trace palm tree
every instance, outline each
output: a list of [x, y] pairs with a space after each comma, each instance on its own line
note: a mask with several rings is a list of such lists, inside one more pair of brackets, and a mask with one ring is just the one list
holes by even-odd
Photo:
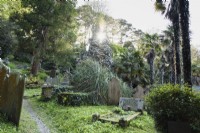
[[189, 1], [187, 0], [181, 0], [179, 1], [180, 7], [179, 5], [180, 17], [180, 23], [181, 33], [182, 39], [181, 37], [182, 45], [182, 50], [183, 64], [184, 80], [184, 82], [188, 84], [190, 86], [192, 86], [191, 75], [191, 53], [190, 46], [189, 23]]
[[[170, 65], [171, 70], [169, 71], [171, 71], [170, 74], [171, 72], [170, 77], [170, 82], [174, 84], [176, 84], [176, 80], [178, 76], [176, 74], [176, 70], [177, 66], [175, 66], [179, 63], [176, 63], [177, 61], [175, 57], [176, 57], [175, 53], [177, 52], [175, 49], [175, 44], [174, 33], [173, 26], [168, 26], [166, 31], [165, 29], [163, 32], [163, 33], [165, 37], [164, 41], [162, 42], [169, 44], [170, 44], [166, 52], [167, 54], [166, 56]], [[180, 64], [180, 59], [179, 61]], [[180, 56], [178, 57], [180, 58]]]
[[146, 55], [147, 61], [150, 67], [150, 84], [153, 84], [154, 82], [154, 62], [155, 56], [159, 54], [161, 50], [160, 44], [160, 40], [158, 34], [152, 34], [152, 35], [147, 33], [143, 35], [141, 39], [141, 45], [142, 43], [141, 50], [143, 53], [143, 55]]
[[180, 54], [180, 32], [179, 21], [180, 23], [179, 16], [179, 1], [177, 0], [171, 0], [167, 10], [165, 16], [171, 20], [173, 29], [173, 33], [174, 39], [173, 37], [174, 45], [174, 49], [175, 55], [174, 53], [175, 62], [176, 66], [175, 67], [176, 71], [175, 75], [176, 73], [175, 83], [180, 84], [181, 82], [181, 71]]
[[150, 84], [152, 85], [154, 82], [154, 65], [155, 53], [153, 48], [152, 48], [147, 55], [147, 61], [150, 67]]
[[[191, 86], [192, 85], [191, 78], [191, 58], [190, 45], [189, 26], [189, 1], [187, 0], [171, 0], [169, 3], [166, 13], [166, 17], [168, 17], [172, 22], [174, 29], [174, 37], [176, 56], [176, 63], [177, 79], [177, 83], [180, 83], [181, 79], [181, 68], [180, 70], [179, 46], [180, 41], [179, 40], [180, 34], [181, 32], [182, 51], [183, 63], [184, 81], [186, 83]], [[156, 9], [160, 9], [165, 10], [165, 4], [166, 0], [156, 0]], [[179, 26], [180, 24], [180, 28]]]

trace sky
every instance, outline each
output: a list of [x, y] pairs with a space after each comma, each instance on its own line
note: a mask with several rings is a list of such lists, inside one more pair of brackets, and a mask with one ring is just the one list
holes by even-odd
[[[128, 22], [132, 24], [134, 28], [140, 29], [145, 32], [151, 33], [160, 32], [166, 29], [166, 28], [170, 23], [170, 21], [165, 18], [160, 12], [155, 11], [154, 4], [154, 0], [104, 0], [107, 4], [107, 10], [108, 8], [107, 14], [115, 18], [119, 18], [127, 20]], [[190, 20], [191, 40], [191, 45], [192, 45], [200, 50], [200, 14], [199, 16], [200, 10], [200, 1], [198, 0], [189, 0], [190, 4]], [[78, 0], [78, 4], [80, 5], [84, 4], [84, 0]]]

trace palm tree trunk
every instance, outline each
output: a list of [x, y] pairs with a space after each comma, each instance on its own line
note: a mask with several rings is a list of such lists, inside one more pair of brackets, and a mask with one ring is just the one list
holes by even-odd
[[149, 63], [150, 67], [150, 84], [153, 85], [154, 81], [154, 58], [153, 58], [151, 59], [150, 60], [150, 65]]
[[149, 52], [147, 56], [147, 61], [150, 67], [150, 84], [153, 85], [154, 83], [154, 66], [155, 52], [153, 48], [149, 51]]
[[162, 66], [161, 71], [161, 84], [165, 83], [164, 82], [164, 66]]
[[183, 64], [184, 80], [184, 82], [188, 84], [190, 86], [192, 86], [191, 77], [191, 57], [190, 44], [189, 27], [189, 1], [187, 0], [181, 0], [179, 1], [180, 3], [180, 24], [181, 28], [182, 50]]
[[171, 82], [172, 84], [176, 84], [176, 69], [175, 56], [175, 48], [174, 41], [172, 41], [171, 44], [171, 59], [170, 57], [171, 63]]
[[181, 67], [180, 63], [181, 65], [180, 60], [180, 35], [179, 28], [180, 30], [179, 23], [179, 15], [176, 15], [178, 16], [174, 18], [173, 23], [174, 35], [174, 39], [175, 55], [175, 63], [174, 65], [176, 66], [174, 66], [176, 70], [175, 71], [176, 76], [175, 81], [175, 83], [180, 84], [181, 82]]

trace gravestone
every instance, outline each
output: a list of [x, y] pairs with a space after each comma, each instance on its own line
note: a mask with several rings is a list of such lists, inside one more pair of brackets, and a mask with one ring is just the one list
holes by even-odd
[[53, 77], [55, 78], [49, 77], [46, 79], [46, 83], [45, 81], [44, 85], [51, 86], [59, 85], [60, 82], [59, 81], [58, 77]]
[[121, 95], [120, 88], [119, 80], [115, 78], [112, 78], [110, 82], [109, 81], [108, 96], [108, 104], [113, 105], [118, 105], [119, 104], [119, 100]]
[[142, 99], [138, 98], [132, 98], [120, 97], [119, 103], [119, 107], [120, 107], [124, 110], [130, 110], [134, 111], [143, 110], [143, 106], [144, 102]]
[[54, 87], [52, 86], [43, 86], [42, 89], [42, 95], [41, 93], [42, 98], [47, 99], [51, 99], [53, 90]]
[[145, 99], [144, 98], [144, 90], [139, 84], [135, 89], [136, 91], [134, 95], [132, 96], [135, 98]]
[[21, 111], [23, 95], [25, 83], [25, 78], [18, 73], [10, 72], [12, 73], [10, 73], [8, 68], [0, 61], [0, 112], [6, 115], [8, 119], [8, 120], [19, 126], [20, 115]]
[[56, 75], [56, 77], [52, 78], [52, 83], [51, 84], [52, 86], [59, 85], [60, 81], [59, 83], [59, 79]]
[[47, 85], [51, 85], [52, 83], [52, 78], [51, 77], [47, 77], [45, 84]]

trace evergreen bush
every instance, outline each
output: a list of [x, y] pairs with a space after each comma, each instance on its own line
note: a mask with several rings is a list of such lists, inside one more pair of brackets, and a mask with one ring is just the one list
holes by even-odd
[[166, 131], [167, 127], [167, 122], [170, 121], [175, 121], [186, 122], [190, 124], [191, 128], [195, 131], [200, 131], [200, 112], [199, 114], [200, 106], [200, 97], [199, 93], [195, 92], [192, 91], [192, 89], [185, 86], [167, 84], [166, 85], [158, 86], [152, 89], [152, 90], [146, 98], [146, 104], [149, 111], [155, 120], [156, 125], [159, 130], [161, 130]]

